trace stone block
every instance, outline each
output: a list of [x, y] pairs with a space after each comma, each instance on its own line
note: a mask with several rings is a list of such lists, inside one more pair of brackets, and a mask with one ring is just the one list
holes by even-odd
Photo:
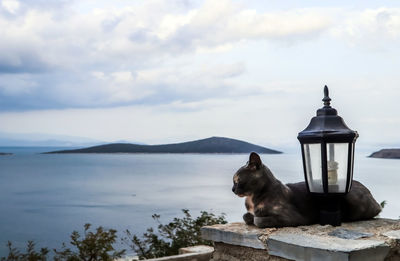
[[210, 240], [217, 242], [221, 242], [234, 245], [238, 245], [258, 249], [265, 249], [264, 244], [259, 240], [259, 236], [263, 233], [257, 227], [253, 226], [249, 226], [240, 222], [235, 223], [231, 223], [227, 225], [221, 225], [207, 226], [202, 228], [201, 231], [203, 239]]

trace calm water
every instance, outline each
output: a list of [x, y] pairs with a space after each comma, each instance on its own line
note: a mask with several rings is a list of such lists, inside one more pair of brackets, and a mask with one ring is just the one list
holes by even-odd
[[[0, 151], [15, 152], [13, 156], [0, 156], [0, 257], [6, 254], [5, 244], [9, 239], [18, 247], [24, 247], [27, 240], [35, 240], [40, 247], [60, 248], [62, 242], [69, 242], [69, 235], [74, 230], [82, 231], [83, 224], [91, 223], [95, 226], [101, 225], [107, 228], [114, 228], [120, 231], [127, 229], [137, 233], [142, 233], [148, 227], [156, 225], [150, 216], [155, 213], [160, 214], [162, 220], [167, 221], [181, 213], [179, 209], [188, 208], [196, 215], [202, 210], [218, 213], [226, 213], [229, 221], [240, 221], [244, 210], [243, 199], [235, 197], [231, 191], [232, 174], [247, 161], [247, 155], [181, 154], [98, 154], [43, 155], [36, 152], [50, 150], [47, 148], [0, 148]], [[355, 179], [359, 180], [369, 187], [378, 202], [385, 200], [389, 202], [380, 216], [394, 218], [400, 217], [400, 204], [398, 200], [400, 179], [400, 160], [369, 159], [362, 155], [357, 155], [355, 169]], [[282, 182], [294, 182], [303, 180], [302, 167], [299, 155], [282, 154], [284, 155], [262, 155], [263, 160]]]

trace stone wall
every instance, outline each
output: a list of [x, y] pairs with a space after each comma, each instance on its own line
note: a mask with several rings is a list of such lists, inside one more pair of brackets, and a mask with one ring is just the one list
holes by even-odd
[[314, 261], [318, 260], [331, 261], [341, 260], [360, 261], [391, 261], [400, 260], [400, 220], [380, 219], [373, 220], [345, 223], [338, 227], [316, 225], [308, 226], [291, 227], [275, 229], [276, 228], [261, 229], [241, 223], [234, 223], [210, 226], [202, 228], [202, 235], [204, 239], [215, 241], [215, 248], [212, 261], [268, 260], [275, 261], [285, 260]]

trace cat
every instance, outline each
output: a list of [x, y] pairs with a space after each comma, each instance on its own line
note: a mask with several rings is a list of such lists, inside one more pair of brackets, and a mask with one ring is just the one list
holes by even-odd
[[[308, 192], [305, 182], [286, 184], [281, 183], [262, 162], [260, 157], [257, 153], [251, 152], [248, 163], [242, 167], [234, 174], [232, 191], [240, 197], [246, 197], [245, 204], [247, 211], [243, 216], [245, 223], [249, 225], [255, 225], [260, 228], [273, 227], [282, 227], [306, 225], [314, 224], [319, 222], [319, 214], [318, 203], [314, 197]], [[341, 203], [342, 219], [345, 222], [370, 219], [378, 215], [382, 209], [380, 205], [375, 200], [368, 189], [359, 182], [354, 180], [350, 191], [343, 198]]]

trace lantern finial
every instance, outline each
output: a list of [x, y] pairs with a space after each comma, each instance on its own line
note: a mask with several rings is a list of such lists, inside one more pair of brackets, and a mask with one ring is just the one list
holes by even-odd
[[331, 100], [329, 96], [329, 91], [327, 85], [325, 85], [324, 88], [324, 98], [322, 100], [324, 103], [324, 107], [330, 107], [330, 102]]

